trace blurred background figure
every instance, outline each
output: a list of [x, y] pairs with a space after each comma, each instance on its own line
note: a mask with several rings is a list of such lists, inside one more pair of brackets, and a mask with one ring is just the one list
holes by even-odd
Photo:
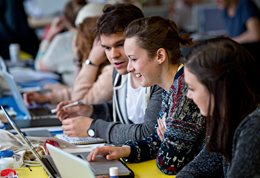
[[[99, 55], [94, 54], [95, 58], [100, 58], [101, 62], [93, 61], [94, 62], [100, 64], [96, 67], [92, 67], [88, 65], [84, 65], [86, 59], [88, 59], [91, 52], [95, 51], [95, 48], [102, 48], [97, 40], [95, 40], [96, 36], [94, 30], [96, 26], [96, 22], [99, 17], [102, 13], [104, 5], [103, 3], [88, 3], [80, 10], [75, 21], [77, 29], [76, 31], [76, 35], [73, 41], [74, 65], [77, 66], [77, 72], [82, 71], [74, 80], [73, 88], [59, 84], [50, 84], [45, 86], [44, 88], [50, 90], [50, 91], [46, 93], [30, 92], [24, 94], [24, 100], [28, 106], [34, 103], [40, 104], [49, 103], [56, 104], [62, 101], [69, 100], [82, 100], [86, 103], [91, 104], [95, 104], [111, 100], [112, 96], [112, 67], [105, 56], [105, 53], [101, 54], [99, 49]], [[84, 71], [80, 68], [84, 67]]]
[[1, 56], [5, 59], [9, 59], [9, 45], [13, 43], [16, 43], [20, 45], [21, 50], [29, 54], [34, 58], [36, 56], [39, 46], [39, 40], [34, 31], [29, 27], [27, 19], [27, 15], [25, 12], [23, 4], [23, 0], [0, 0], [0, 52], [0, 56]]
[[74, 57], [73, 48], [73, 38], [75, 38], [76, 29], [75, 24], [75, 20], [80, 9], [86, 4], [86, 0], [71, 0], [67, 2], [64, 8], [63, 15], [62, 17], [58, 17], [54, 19], [46, 35], [46, 37], [41, 43], [35, 62], [35, 68], [38, 70], [54, 72], [60, 74], [62, 81], [65, 85], [72, 86], [76, 73], [76, 67], [73, 62]]
[[219, 8], [223, 9], [226, 28], [228, 36], [230, 37], [234, 40], [240, 43], [260, 42], [260, 12], [258, 8], [252, 0], [214, 0]]

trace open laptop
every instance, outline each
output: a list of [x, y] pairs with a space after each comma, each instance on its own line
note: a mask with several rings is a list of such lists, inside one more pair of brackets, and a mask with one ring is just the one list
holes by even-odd
[[92, 171], [88, 162], [73, 155], [63, 151], [49, 144], [47, 144], [47, 148], [59, 172], [62, 178], [70, 178], [74, 177], [81, 178], [95, 178], [93, 171]]
[[[6, 71], [0, 71], [0, 81], [2, 81], [0, 88], [3, 84], [5, 87], [5, 94], [4, 92], [1, 100], [4, 100], [2, 104], [0, 101], [0, 104], [7, 108], [11, 107], [6, 103], [11, 102], [13, 108], [17, 114], [16, 116], [17, 120], [17, 124], [21, 127], [27, 127], [48, 126], [57, 126], [61, 125], [60, 121], [56, 118], [56, 115], [52, 115], [49, 108], [42, 108], [42, 110], [38, 109], [35, 109], [29, 110], [26, 106], [23, 100], [20, 92], [14, 80], [13, 76]], [[3, 99], [4, 96], [5, 99]], [[37, 120], [42, 120], [40, 121]]]
[[[62, 178], [80, 177], [84, 178], [85, 177], [89, 177], [105, 175], [109, 175], [109, 168], [112, 167], [118, 167], [119, 171], [119, 177], [127, 177], [129, 178], [134, 177], [134, 174], [125, 164], [118, 160], [106, 160], [103, 156], [99, 155], [96, 159], [96, 160], [92, 162], [87, 162], [86, 158], [89, 153], [90, 152], [80, 153], [75, 153], [71, 154], [51, 145], [47, 145], [47, 148]], [[66, 162], [68, 164], [63, 164]]]
[[46, 172], [50, 178], [53, 178], [60, 177], [56, 168], [52, 166], [53, 164], [47, 158], [43, 158], [36, 152], [34, 147], [28, 139], [27, 139], [18, 126], [15, 122], [3, 107], [1, 105], [1, 108], [10, 124], [20, 137], [23, 142], [29, 149], [35, 157], [36, 159]]
[[42, 166], [46, 172], [51, 178], [54, 177], [60, 177], [60, 175], [64, 178], [63, 176], [66, 171], [69, 170], [74, 173], [74, 177], [78, 177], [77, 172], [73, 171], [78, 167], [82, 168], [82, 164], [81, 166], [82, 161], [88, 163], [83, 165], [90, 165], [91, 169], [96, 176], [99, 175], [108, 175], [109, 173], [109, 168], [112, 167], [118, 167], [119, 169], [119, 173], [120, 177], [126, 177], [130, 178], [134, 177], [134, 173], [122, 162], [118, 160], [115, 160], [111, 161], [107, 160], [102, 156], [97, 157], [97, 160], [93, 162], [87, 162], [86, 158], [89, 153], [90, 152], [83, 152], [67, 153], [61, 150], [57, 149], [52, 149], [51, 158], [47, 156], [48, 157], [41, 158], [39, 154], [35, 151], [33, 146], [29, 140], [27, 139], [18, 126], [15, 122], [2, 106], [1, 105], [1, 109], [3, 110], [6, 117], [9, 122], [13, 128], [21, 138], [22, 140], [28, 147]]

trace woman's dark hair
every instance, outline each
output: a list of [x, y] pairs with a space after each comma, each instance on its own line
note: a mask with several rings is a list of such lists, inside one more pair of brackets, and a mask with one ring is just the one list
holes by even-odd
[[155, 56], [159, 48], [164, 48], [167, 52], [172, 63], [175, 64], [180, 62], [179, 60], [181, 56], [180, 44], [186, 45], [187, 44], [192, 44], [191, 38], [187, 35], [180, 35], [178, 31], [177, 25], [173, 21], [157, 16], [147, 17], [135, 20], [128, 25], [125, 31], [125, 38], [137, 37], [138, 38], [137, 42], [140, 47], [146, 50], [151, 58]]
[[[206, 135], [207, 141], [206, 146], [210, 151], [214, 151], [222, 153], [227, 161], [230, 161], [232, 149], [232, 143], [235, 130], [243, 119], [256, 108], [260, 101], [260, 87], [259, 82], [260, 74], [260, 70], [255, 60], [248, 51], [241, 46], [241, 45], [226, 37], [220, 37], [208, 40], [196, 45], [189, 53], [184, 64], [198, 79], [208, 90], [213, 97], [211, 98], [214, 102], [214, 108], [207, 121], [207, 128]], [[209, 112], [211, 107], [209, 106]]]
[[103, 12], [103, 14], [99, 19], [97, 23], [97, 27], [96, 31], [97, 35], [103, 35], [101, 34], [109, 35], [121, 32], [123, 32], [127, 25], [134, 20], [140, 18], [144, 17], [143, 13], [142, 12], [139, 8], [132, 4], [122, 4], [118, 3], [113, 5], [108, 4], [104, 7]]

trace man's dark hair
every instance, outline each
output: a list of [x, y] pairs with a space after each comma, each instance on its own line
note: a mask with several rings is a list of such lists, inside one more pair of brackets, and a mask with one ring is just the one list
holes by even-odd
[[105, 6], [103, 10], [103, 14], [99, 19], [97, 23], [97, 26], [96, 31], [97, 35], [101, 35], [103, 34], [108, 35], [120, 32], [124, 32], [125, 29], [129, 23], [136, 19], [144, 17], [143, 13], [142, 12], [139, 8], [132, 4], [124, 4], [116, 3], [118, 4], [111, 5], [109, 4]]

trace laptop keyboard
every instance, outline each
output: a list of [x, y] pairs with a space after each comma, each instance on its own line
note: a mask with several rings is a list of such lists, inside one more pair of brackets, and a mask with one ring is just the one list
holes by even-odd
[[100, 143], [104, 143], [105, 141], [104, 139], [95, 137], [70, 137], [63, 134], [57, 134], [56, 137], [60, 139], [70, 143], [73, 144], [80, 145], [87, 144]]

